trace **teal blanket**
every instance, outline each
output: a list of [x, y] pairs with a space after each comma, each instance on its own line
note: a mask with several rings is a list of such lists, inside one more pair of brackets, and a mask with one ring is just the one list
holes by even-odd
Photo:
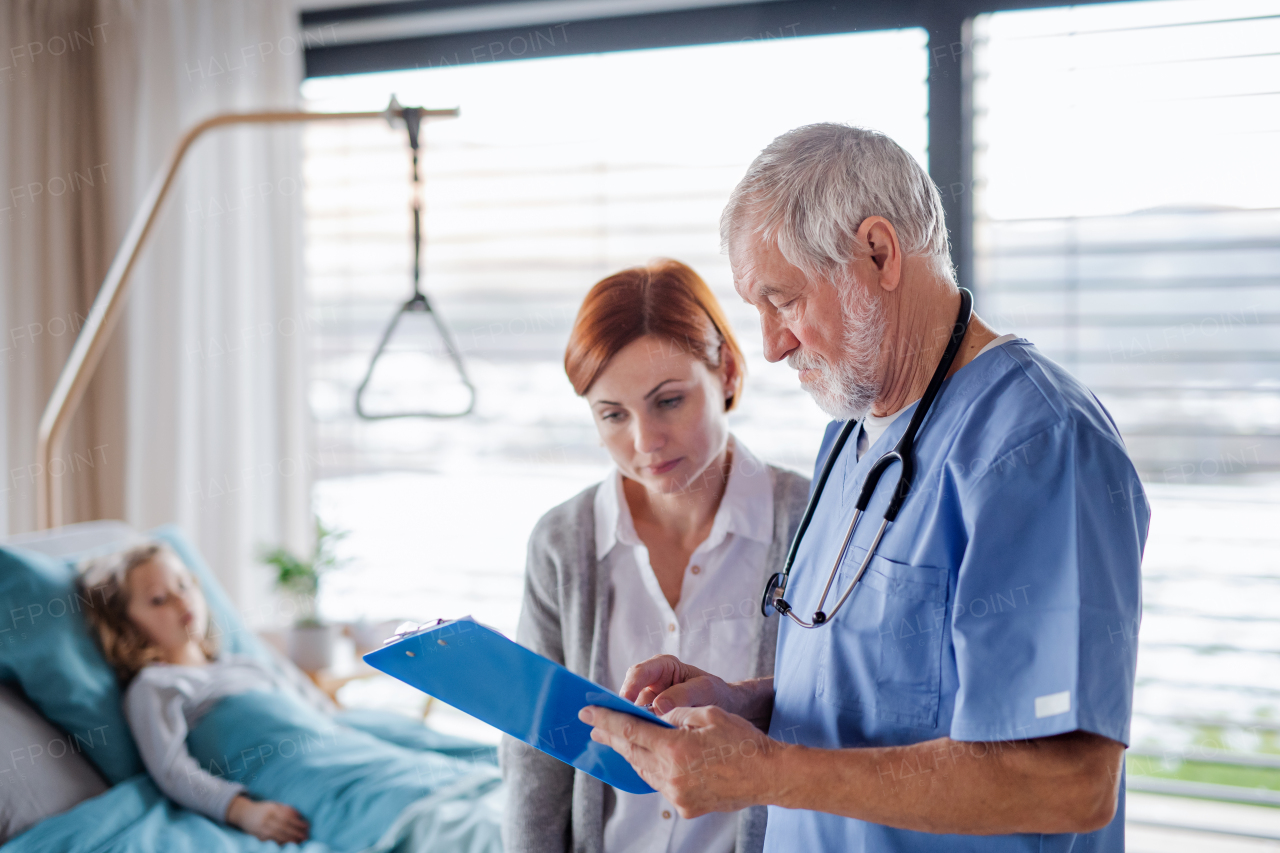
[[495, 769], [455, 755], [410, 749], [340, 723], [284, 692], [251, 692], [221, 699], [193, 728], [186, 741], [190, 752], [206, 771], [244, 785], [254, 797], [282, 802], [294, 807], [310, 822], [312, 838], [341, 853], [353, 853], [390, 842], [401, 828], [396, 821], [409, 806], [433, 794], [451, 797], [490, 790], [498, 783]]
[[67, 812], [48, 818], [0, 847], [4, 853], [161, 853], [279, 853], [286, 850], [295, 853], [330, 853], [329, 848], [316, 842], [283, 847], [254, 838], [175, 805], [158, 790], [150, 776], [143, 773], [117, 784], [104, 793], [84, 802]]
[[60, 815], [49, 818], [3, 846], [3, 853], [150, 853], [157, 850], [167, 853], [265, 853], [285, 850], [304, 853], [500, 853], [501, 788], [493, 748], [441, 735], [412, 722], [386, 714], [356, 712], [330, 719], [285, 694], [251, 693], [222, 700], [194, 727], [187, 746], [203, 767], [244, 784], [253, 795], [294, 805], [311, 823], [311, 839], [301, 846], [266, 843], [170, 803], [145, 774], [134, 777]]

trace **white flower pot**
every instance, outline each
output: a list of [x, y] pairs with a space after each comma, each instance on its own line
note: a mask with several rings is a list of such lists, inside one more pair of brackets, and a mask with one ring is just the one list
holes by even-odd
[[301, 669], [307, 672], [314, 672], [330, 668], [333, 662], [335, 625], [311, 625], [309, 626], [294, 626], [289, 633], [288, 646], [290, 659]]

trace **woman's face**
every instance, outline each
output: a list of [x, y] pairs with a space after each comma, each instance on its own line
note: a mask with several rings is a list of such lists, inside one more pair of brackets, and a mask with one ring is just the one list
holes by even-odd
[[721, 368], [710, 368], [680, 345], [664, 338], [645, 336], [624, 347], [608, 363], [586, 394], [600, 437], [622, 474], [656, 493], [674, 494], [706, 487], [700, 479], [725, 448], [728, 436], [725, 401], [732, 391], [736, 368], [727, 348], [722, 348]]
[[208, 613], [205, 600], [186, 567], [162, 553], [130, 570], [126, 579], [129, 595], [128, 616], [153, 646], [166, 653], [182, 649], [192, 640], [198, 640], [205, 636], [208, 623]]

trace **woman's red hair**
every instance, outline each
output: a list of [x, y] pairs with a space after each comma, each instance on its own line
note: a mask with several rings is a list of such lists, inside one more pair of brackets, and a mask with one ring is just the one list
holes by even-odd
[[668, 339], [674, 345], [693, 355], [709, 367], [717, 370], [723, 362], [723, 351], [727, 348], [737, 369], [732, 394], [726, 398], [726, 412], [732, 409], [740, 398], [745, 374], [745, 359], [717, 299], [700, 276], [685, 264], [669, 259], [658, 259], [647, 265], [624, 270], [600, 281], [588, 292], [574, 322], [565, 356], [565, 370], [577, 395], [585, 395], [613, 356], [637, 339], [650, 335]]

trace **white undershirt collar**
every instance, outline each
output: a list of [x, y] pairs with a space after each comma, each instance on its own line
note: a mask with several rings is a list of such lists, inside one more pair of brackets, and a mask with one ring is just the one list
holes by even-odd
[[[874, 416], [868, 413], [863, 420], [863, 430], [865, 434], [865, 446], [863, 437], [859, 436], [858, 445], [858, 458], [878, 440], [889, 427], [910, 404], [891, 414], [881, 417]], [[975, 357], [975, 359], [981, 356], [990, 350], [994, 349], [1017, 338], [1016, 334], [1011, 333], [1000, 336], [986, 344]]]

